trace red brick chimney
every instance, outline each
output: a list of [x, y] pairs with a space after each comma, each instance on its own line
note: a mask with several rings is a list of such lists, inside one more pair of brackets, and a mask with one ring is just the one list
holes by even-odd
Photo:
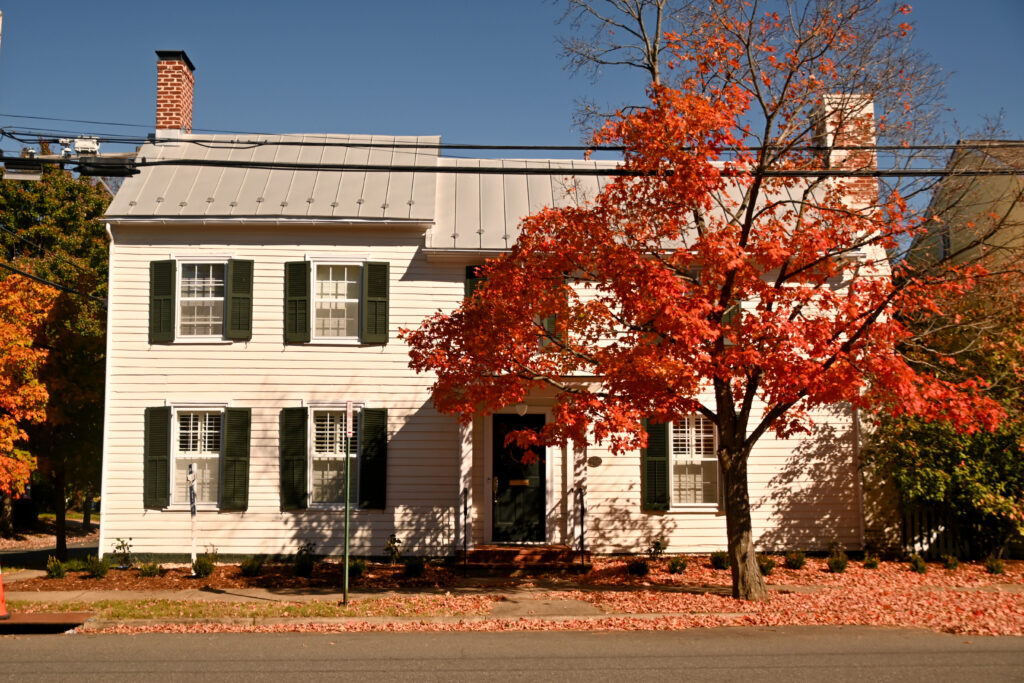
[[[829, 148], [821, 157], [826, 168], [833, 169], [865, 171], [877, 171], [877, 153], [873, 148], [876, 143], [873, 101], [866, 96], [850, 94], [825, 94], [819, 109], [815, 113], [814, 145]], [[866, 177], [847, 177], [839, 179], [853, 205], [870, 206], [877, 203], [878, 185], [876, 178]], [[843, 150], [834, 147], [867, 147], [871, 149]]]
[[184, 51], [158, 51], [157, 78], [157, 98], [156, 127], [157, 131], [183, 131], [191, 134], [194, 81], [194, 66]]

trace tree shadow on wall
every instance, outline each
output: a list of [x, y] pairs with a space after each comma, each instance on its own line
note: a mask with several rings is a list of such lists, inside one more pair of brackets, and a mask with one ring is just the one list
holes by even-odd
[[799, 443], [778, 473], [768, 481], [768, 494], [753, 505], [754, 514], [763, 518], [764, 529], [756, 544], [767, 550], [825, 550], [835, 540], [847, 547], [860, 545], [860, 528], [859, 475], [855, 431], [851, 426], [851, 410], [847, 407], [832, 409], [827, 420], [814, 426], [810, 435]]

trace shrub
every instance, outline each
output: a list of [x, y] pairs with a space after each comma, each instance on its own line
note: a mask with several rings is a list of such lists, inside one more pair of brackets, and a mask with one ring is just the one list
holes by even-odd
[[957, 570], [959, 567], [959, 562], [958, 558], [954, 555], [942, 555], [941, 558], [943, 565], [946, 570], [953, 571]]
[[729, 569], [730, 565], [728, 552], [724, 551], [716, 551], [711, 553], [710, 558], [711, 565], [715, 569], [722, 570]]
[[91, 578], [104, 578], [108, 573], [111, 565], [107, 559], [100, 559], [93, 555], [88, 555], [85, 561], [86, 570]]
[[193, 575], [199, 578], [207, 578], [213, 573], [215, 565], [213, 557], [209, 554], [204, 554], [199, 556], [198, 556], [192, 565], [192, 571]]
[[660, 539], [656, 539], [651, 541], [647, 550], [648, 557], [652, 560], [657, 560], [663, 556], [667, 548], [668, 544]]
[[649, 566], [647, 560], [642, 558], [637, 558], [629, 561], [627, 564], [627, 572], [631, 575], [640, 577], [645, 576], [649, 573]]
[[243, 576], [250, 577], [254, 577], [259, 575], [265, 560], [260, 557], [250, 557], [243, 560], [240, 564], [240, 569]]
[[308, 542], [301, 545], [293, 558], [293, 571], [295, 576], [306, 578], [311, 577], [316, 563], [316, 559], [313, 553], [316, 545], [314, 542]]
[[349, 560], [348, 575], [351, 580], [359, 579], [365, 573], [367, 566], [365, 560], [358, 558], [354, 558]]
[[1003, 561], [997, 557], [989, 555], [985, 560], [984, 565], [989, 574], [1001, 575], [1005, 573], [1005, 565]]
[[389, 557], [391, 564], [397, 564], [401, 557], [401, 549], [402, 541], [398, 538], [396, 534], [391, 534], [387, 539], [385, 545], [385, 549]]
[[131, 538], [126, 539], [116, 538], [114, 548], [111, 554], [115, 565], [120, 569], [128, 569], [135, 565], [131, 547]]
[[87, 571], [88, 567], [85, 560], [78, 558], [73, 558], [64, 563], [66, 571]]
[[784, 557], [784, 565], [787, 569], [798, 570], [804, 568], [806, 561], [806, 554], [802, 551], [788, 551]]
[[145, 563], [139, 566], [139, 575], [142, 577], [152, 578], [160, 575], [160, 566], [156, 563]]
[[668, 566], [668, 570], [670, 574], [681, 574], [686, 570], [688, 562], [686, 555], [678, 555], [669, 559]]
[[828, 568], [831, 573], [843, 573], [847, 567], [848, 563], [848, 556], [842, 548], [835, 543], [826, 561]]
[[424, 575], [426, 565], [425, 558], [416, 556], [406, 558], [404, 562], [403, 575], [408, 578], [418, 578]]
[[757, 554], [757, 560], [760, 571], [763, 576], [767, 576], [771, 574], [776, 565], [775, 559], [768, 555], [764, 554]]
[[919, 554], [913, 554], [908, 557], [908, 562], [911, 570], [920, 574], [925, 574], [927, 571], [927, 566], [925, 561]]
[[46, 578], [52, 578], [57, 579], [66, 577], [66, 568], [64, 564], [54, 556], [49, 556], [46, 565]]
[[879, 557], [870, 553], [866, 552], [862, 564], [865, 569], [873, 570], [878, 568], [880, 563]]

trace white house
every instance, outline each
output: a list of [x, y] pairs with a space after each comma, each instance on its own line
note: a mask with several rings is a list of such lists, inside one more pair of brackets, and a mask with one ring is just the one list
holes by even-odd
[[[507, 430], [550, 420], [552, 397], [539, 394], [499, 415], [477, 417], [468, 428], [433, 408], [428, 390], [432, 379], [412, 373], [397, 329], [416, 326], [427, 314], [459, 305], [475, 266], [513, 244], [520, 218], [543, 207], [576, 200], [563, 190], [574, 170], [609, 168], [609, 162], [457, 159], [441, 155], [440, 138], [351, 135], [192, 135], [192, 66], [184, 52], [159, 52], [157, 137], [137, 151], [139, 160], [164, 161], [126, 180], [105, 215], [111, 240], [107, 368], [100, 551], [108, 554], [118, 538], [130, 538], [135, 553], [184, 557], [190, 550], [191, 521], [185, 476], [190, 463], [196, 465], [198, 543], [224, 554], [290, 553], [309, 541], [322, 553], [340, 553], [344, 468], [353, 467], [352, 545], [355, 554], [382, 555], [387, 537], [394, 532], [409, 552], [451, 556], [464, 546], [496, 542], [578, 545], [584, 521], [588, 551], [635, 552], [659, 537], [674, 551], [705, 551], [725, 547], [725, 519], [719, 503], [713, 429], [699, 416], [667, 428], [659, 449], [671, 484], [667, 510], [650, 510], [642, 503], [640, 454], [614, 455], [593, 444], [549, 450], [533, 470], [511, 464], [502, 436]], [[815, 438], [760, 441], [749, 468], [756, 532], [764, 548], [824, 548], [832, 539], [856, 548], [863, 540], [857, 453], [850, 414], [821, 416]], [[595, 195], [607, 178], [591, 175], [573, 179], [578, 192]], [[516, 175], [521, 168], [558, 169], [559, 175]], [[387, 167], [380, 170], [335, 170], [337, 165]], [[353, 434], [346, 449], [349, 404]]]

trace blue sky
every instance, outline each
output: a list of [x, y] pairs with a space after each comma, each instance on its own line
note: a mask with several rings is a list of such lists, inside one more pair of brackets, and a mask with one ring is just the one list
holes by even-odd
[[[63, 129], [73, 133], [145, 133], [153, 128], [155, 101], [155, 49], [186, 50], [196, 67], [195, 128], [281, 133], [324, 132], [443, 135], [446, 142], [497, 144], [576, 144], [580, 139], [570, 120], [576, 98], [586, 95], [614, 101], [638, 100], [644, 83], [638, 74], [608, 71], [598, 83], [565, 72], [555, 38], [569, 29], [555, 24], [563, 5], [547, 0], [445, 0], [238, 2], [176, 0], [172, 4], [131, 1], [0, 0], [4, 23], [0, 51], [0, 127]], [[1020, 0], [921, 0], [915, 4], [916, 46], [930, 53], [949, 76], [948, 95], [952, 115], [968, 128], [980, 126], [983, 116], [1003, 113], [1009, 137], [1024, 139], [1024, 69], [1021, 65], [1024, 3]], [[141, 129], [12, 118], [11, 114], [141, 124]], [[10, 141], [2, 142], [6, 152], [15, 149]]]

